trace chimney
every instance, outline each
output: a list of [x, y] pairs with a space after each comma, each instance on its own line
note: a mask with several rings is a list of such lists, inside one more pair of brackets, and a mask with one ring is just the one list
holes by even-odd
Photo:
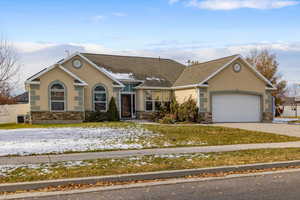
[[65, 52], [67, 55], [68, 58], [70, 55], [70, 51], [69, 50], [65, 50]]

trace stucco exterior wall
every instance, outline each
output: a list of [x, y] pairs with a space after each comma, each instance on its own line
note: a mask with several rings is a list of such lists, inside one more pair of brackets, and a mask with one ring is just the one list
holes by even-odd
[[17, 116], [20, 115], [28, 115], [30, 110], [30, 105], [28, 104], [15, 104], [11, 105], [0, 105], [0, 123], [17, 123]]
[[189, 89], [178, 89], [174, 91], [174, 93], [175, 97], [179, 104], [182, 104], [183, 103], [191, 97], [193, 99], [197, 102], [198, 102], [198, 89], [196, 88], [193, 88]]
[[137, 103], [136, 107], [137, 111], [145, 111], [145, 98], [144, 91], [143, 89], [140, 89], [136, 90], [136, 105]]
[[[117, 93], [113, 91], [113, 81], [101, 72], [84, 60], [77, 56], [63, 64], [63, 66], [70, 71], [75, 74], [81, 79], [85, 81], [85, 82], [89, 85], [84, 87], [84, 106], [86, 111], [92, 111], [93, 108], [92, 103], [92, 91], [95, 85], [99, 84], [104, 85], [107, 90], [108, 97], [107, 100], [107, 107], [111, 97], [114, 95], [116, 99], [118, 95]], [[82, 65], [81, 67], [77, 69], [78, 68], [73, 67], [72, 63], [74, 59], [78, 59], [82, 61]]]
[[[264, 98], [262, 101], [264, 110], [268, 108], [266, 104], [265, 97], [266, 99], [266, 83], [257, 76], [241, 59], [233, 63], [214, 77], [208, 81], [209, 88], [208, 86], [207, 91], [209, 93], [215, 92], [230, 91], [256, 93], [260, 95]], [[233, 70], [233, 66], [238, 63], [242, 66], [240, 72], [236, 72]], [[211, 97], [212, 96], [208, 95], [208, 100], [206, 104], [206, 109], [210, 111], [211, 113], [210, 107]]]
[[[74, 83], [74, 79], [71, 77], [66, 73], [57, 67], [40, 76], [40, 82], [39, 91], [35, 90], [37, 92], [35, 93], [39, 95], [39, 101], [36, 101], [35, 106], [40, 109], [34, 110], [35, 111], [50, 111], [49, 100], [49, 85], [54, 81], [59, 81], [63, 83], [65, 85], [66, 89], [66, 96], [67, 98], [65, 108], [66, 106], [66, 111], [73, 111], [77, 110], [78, 102], [74, 100], [76, 99], [74, 98], [78, 96], [78, 92], [75, 89]], [[30, 102], [32, 105], [32, 96], [30, 96]], [[29, 92], [32, 93], [32, 87]]]

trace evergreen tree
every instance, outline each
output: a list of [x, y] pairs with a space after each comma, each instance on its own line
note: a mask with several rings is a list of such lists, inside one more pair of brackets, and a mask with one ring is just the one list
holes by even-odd
[[111, 121], [118, 121], [120, 120], [119, 115], [119, 114], [116, 104], [115, 99], [116, 98], [112, 97], [109, 104], [109, 108], [107, 114], [108, 120]]

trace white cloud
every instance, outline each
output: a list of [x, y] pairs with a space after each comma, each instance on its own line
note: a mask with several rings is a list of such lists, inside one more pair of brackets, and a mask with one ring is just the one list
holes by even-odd
[[95, 15], [97, 16], [93, 16], [91, 20], [94, 22], [98, 22], [103, 21], [106, 17], [102, 15]]
[[84, 51], [92, 53], [102, 52], [103, 53], [111, 53], [111, 50], [107, 48], [106, 48], [102, 45], [90, 43], [69, 43], [69, 45], [77, 47], [81, 47], [85, 50]]
[[[186, 0], [188, 6], [196, 7], [200, 9], [217, 10], [231, 10], [244, 8], [259, 9], [271, 9], [282, 8], [284, 7], [298, 5], [300, 2], [297, 0]], [[172, 4], [177, 2], [180, 0], [169, 0], [169, 4], [170, 2]]]
[[115, 12], [111, 14], [114, 16], [119, 17], [124, 17], [129, 16], [125, 13], [119, 12]]
[[14, 47], [19, 51], [24, 53], [36, 51], [46, 48], [55, 46], [58, 44], [52, 43], [35, 42], [13, 42]]

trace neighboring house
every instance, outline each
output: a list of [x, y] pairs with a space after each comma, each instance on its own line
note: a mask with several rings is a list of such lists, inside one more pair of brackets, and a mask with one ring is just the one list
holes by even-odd
[[21, 103], [23, 104], [14, 104], [4, 105], [0, 105], [0, 124], [3, 123], [24, 123], [27, 119], [28, 113], [29, 115], [30, 108], [29, 103], [25, 104]]
[[14, 97], [14, 101], [15, 100], [17, 104], [25, 104], [29, 103], [28, 92], [25, 92], [21, 94]]
[[173, 94], [179, 103], [182, 103], [190, 97], [196, 101], [201, 115], [206, 122], [250, 122], [271, 121], [273, 117], [273, 100], [270, 92], [275, 89], [269, 81], [239, 55], [231, 56], [191, 66], [186, 66], [169, 59], [123, 56], [83, 53], [76, 53], [26, 79], [26, 88], [29, 93], [30, 111], [32, 123], [59, 122], [79, 122], [84, 120], [87, 113], [94, 111], [107, 111], [111, 97], [115, 98], [121, 118], [126, 119], [145, 119], [163, 103], [169, 102]]
[[15, 104], [10, 104], [0, 105], [0, 123], [23, 123], [27, 120], [30, 110], [29, 102], [28, 97], [28, 92], [26, 92], [24, 93], [19, 95], [15, 97], [14, 96]]
[[282, 112], [281, 116], [284, 117], [296, 117], [300, 116], [300, 98], [294, 97], [286, 97], [285, 96], [283, 105], [281, 106]]

